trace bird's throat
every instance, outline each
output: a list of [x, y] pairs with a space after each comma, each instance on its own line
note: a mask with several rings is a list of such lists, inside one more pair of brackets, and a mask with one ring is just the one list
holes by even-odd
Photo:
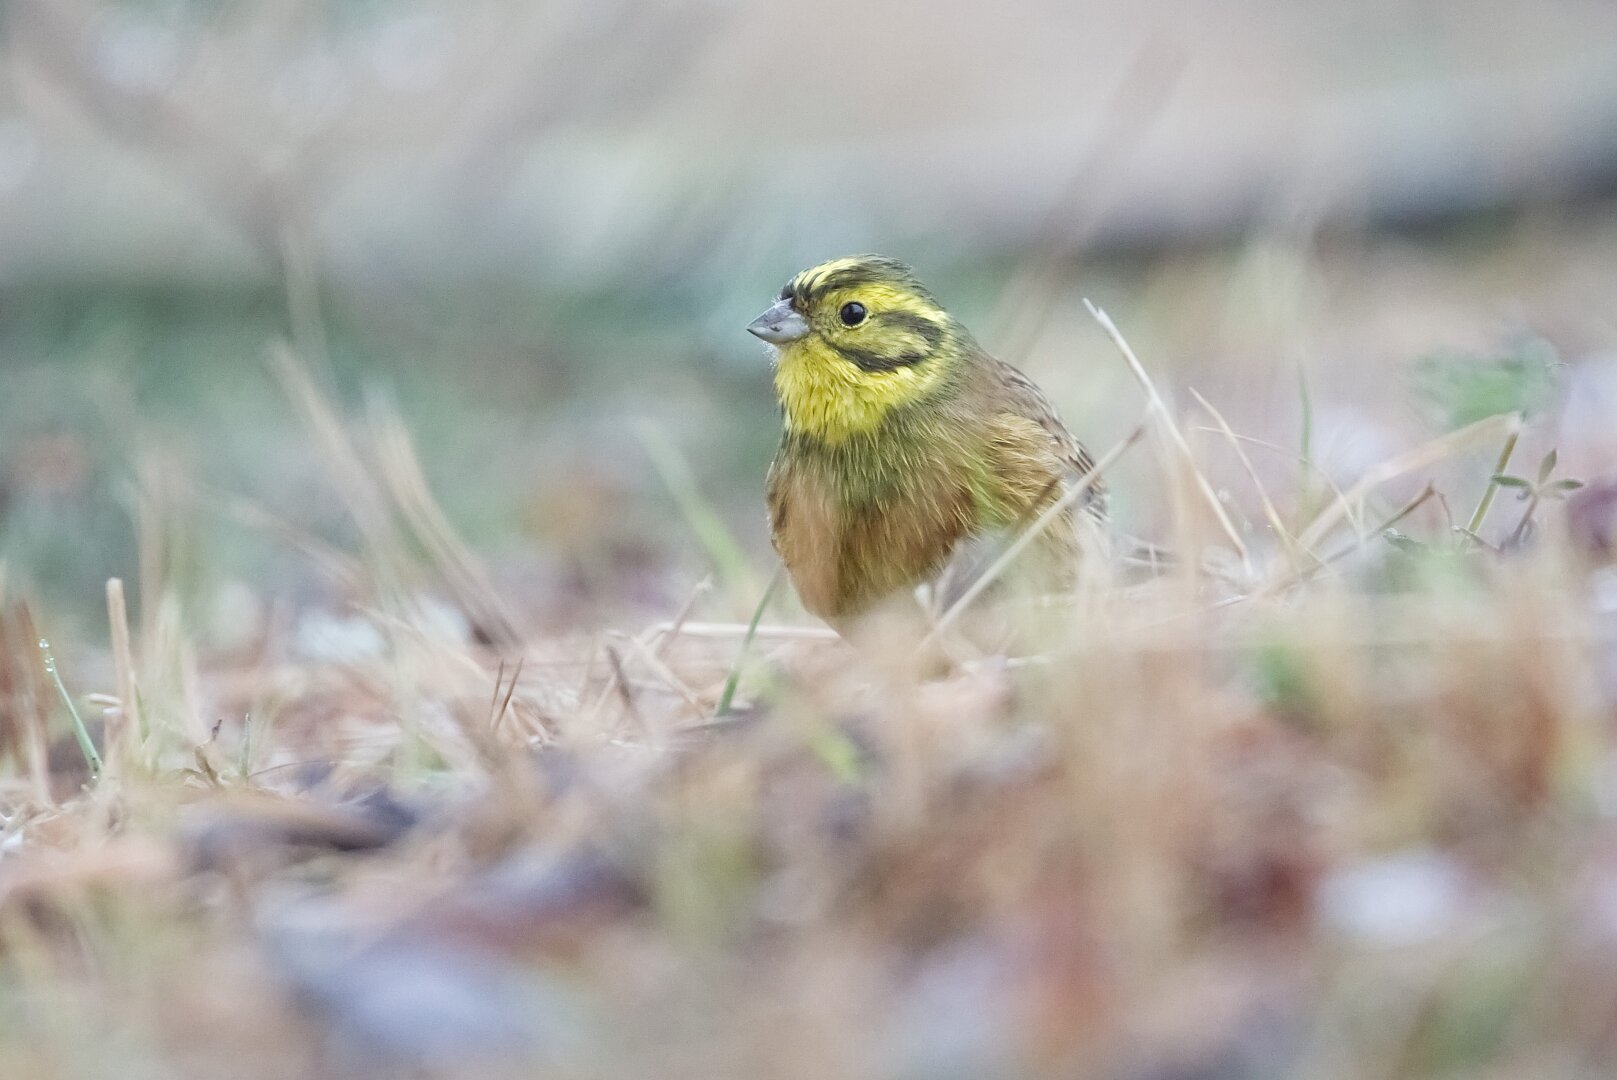
[[877, 429], [894, 409], [914, 401], [932, 389], [937, 380], [937, 364], [926, 364], [879, 371], [861, 370], [814, 334], [779, 349], [774, 380], [788, 430], [834, 446]]

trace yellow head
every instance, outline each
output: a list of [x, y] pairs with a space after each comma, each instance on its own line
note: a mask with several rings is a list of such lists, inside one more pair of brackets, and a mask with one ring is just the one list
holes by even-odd
[[861, 255], [828, 262], [796, 274], [781, 292], [778, 300], [747, 328], [777, 349], [775, 383], [788, 431], [835, 444], [877, 428], [892, 410], [926, 399], [949, 385], [965, 352], [965, 333], [905, 265], [882, 256]]

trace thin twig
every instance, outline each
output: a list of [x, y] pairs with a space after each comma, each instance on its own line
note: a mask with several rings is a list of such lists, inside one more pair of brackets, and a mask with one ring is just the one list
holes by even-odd
[[[625, 704], [634, 712], [635, 707], [630, 690], [630, 686], [622, 656], [609, 642], [613, 640], [627, 641], [634, 645], [643, 645], [646, 634], [637, 639], [621, 632], [609, 631], [603, 638], [600, 649], [607, 660], [609, 671], [608, 680], [588, 713], [588, 723], [593, 727], [609, 699], [616, 694], [621, 696]], [[638, 712], [634, 717], [639, 720]]]
[[618, 695], [626, 711], [639, 731], [643, 734], [649, 730], [641, 714], [635, 701], [631, 684], [627, 676], [621, 656], [612, 646], [606, 645], [605, 650], [612, 676], [611, 687]]
[[1273, 594], [1307, 581], [1320, 571], [1364, 547], [1370, 536], [1380, 536], [1403, 520], [1426, 502], [1438, 494], [1434, 484], [1428, 483], [1419, 494], [1382, 522], [1370, 533], [1359, 536], [1355, 540], [1320, 560], [1317, 565], [1300, 569], [1290, 578], [1260, 591], [1258, 595]]
[[689, 617], [700, 601], [713, 590], [712, 576], [705, 576], [695, 587], [672, 621], [663, 628], [663, 623], [652, 629], [657, 642], [651, 649], [651, 655], [660, 659], [678, 638], [684, 628]]
[[700, 716], [704, 711], [699, 698], [695, 691], [658, 657], [651, 650], [641, 636], [635, 636], [627, 639], [635, 654], [649, 673], [685, 702], [693, 710]]

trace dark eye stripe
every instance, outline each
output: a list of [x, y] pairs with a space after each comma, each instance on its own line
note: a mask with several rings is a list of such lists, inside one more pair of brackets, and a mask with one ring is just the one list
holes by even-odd
[[894, 328], [913, 334], [925, 343], [925, 348], [892, 355], [877, 352], [868, 348], [832, 343], [832, 347], [843, 357], [866, 371], [887, 371], [919, 364], [938, 351], [944, 340], [944, 329], [924, 317], [907, 312], [885, 312], [871, 316], [872, 321], [886, 328]]
[[868, 349], [842, 345], [832, 345], [833, 349], [841, 356], [865, 371], [871, 372], [888, 371], [919, 364], [928, 358], [929, 352], [914, 351], [892, 356], [884, 355]]
[[882, 325], [909, 332], [914, 334], [926, 342], [929, 351], [935, 350], [941, 345], [944, 335], [942, 328], [936, 323], [924, 317], [910, 312], [894, 311], [879, 314], [876, 318]]

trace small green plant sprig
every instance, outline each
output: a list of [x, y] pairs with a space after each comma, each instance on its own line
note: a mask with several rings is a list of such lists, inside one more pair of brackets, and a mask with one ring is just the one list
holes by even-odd
[[1518, 502], [1525, 503], [1520, 521], [1501, 547], [1506, 548], [1517, 547], [1529, 538], [1533, 529], [1535, 514], [1544, 502], [1562, 499], [1568, 494], [1584, 486], [1582, 481], [1569, 478], [1552, 478], [1558, 463], [1558, 452], [1553, 448], [1542, 459], [1534, 479], [1499, 472], [1492, 476], [1492, 482], [1499, 487], [1516, 490]]

